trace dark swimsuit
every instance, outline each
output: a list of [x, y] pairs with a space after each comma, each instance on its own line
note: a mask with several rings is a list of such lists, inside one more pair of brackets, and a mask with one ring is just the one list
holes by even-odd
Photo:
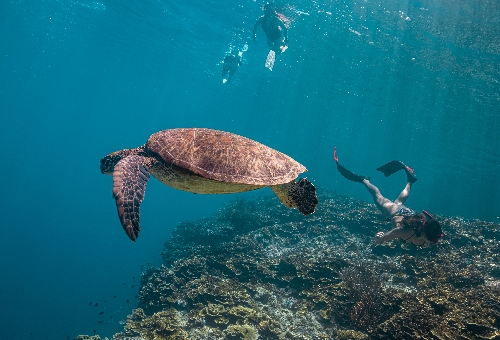
[[266, 19], [263, 21], [261, 25], [268, 39], [272, 41], [275, 41], [281, 38], [281, 31], [279, 27], [279, 25], [274, 25], [277, 18], [275, 17], [270, 20], [270, 22]]

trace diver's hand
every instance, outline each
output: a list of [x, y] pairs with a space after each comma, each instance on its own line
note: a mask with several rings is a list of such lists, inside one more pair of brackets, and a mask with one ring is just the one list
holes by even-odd
[[378, 232], [373, 240], [373, 243], [376, 244], [380, 244], [384, 242], [385, 241], [384, 236], [385, 235], [384, 232]]

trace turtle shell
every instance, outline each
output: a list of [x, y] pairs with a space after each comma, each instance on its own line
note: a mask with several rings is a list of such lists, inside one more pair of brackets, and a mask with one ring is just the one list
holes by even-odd
[[164, 161], [186, 169], [196, 174], [209, 179], [224, 182], [258, 185], [273, 185], [287, 183], [297, 178], [300, 173], [307, 171], [305, 167], [290, 157], [278, 151], [245, 137], [227, 132], [203, 128], [181, 128], [161, 131], [150, 136], [146, 145], [147, 149], [161, 156]]

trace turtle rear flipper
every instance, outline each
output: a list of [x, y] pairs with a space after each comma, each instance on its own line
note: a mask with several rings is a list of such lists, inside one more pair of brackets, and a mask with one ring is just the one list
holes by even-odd
[[124, 158], [115, 165], [113, 175], [113, 196], [115, 199], [119, 217], [122, 225], [125, 231], [131, 240], [135, 241], [138, 236], [140, 229], [140, 225], [139, 221], [140, 217], [140, 205], [144, 198], [146, 186], [150, 176], [150, 173], [146, 165], [146, 158], [138, 155], [133, 155]]
[[305, 178], [301, 178], [298, 182], [292, 181], [288, 183], [279, 185], [271, 186], [271, 188], [285, 206], [292, 208], [297, 208], [303, 215], [307, 215], [313, 213], [318, 203], [315, 186], [308, 180]]

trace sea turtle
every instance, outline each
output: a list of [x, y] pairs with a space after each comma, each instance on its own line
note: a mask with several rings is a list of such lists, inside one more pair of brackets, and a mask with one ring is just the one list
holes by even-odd
[[139, 216], [140, 205], [143, 200], [147, 183], [151, 174], [162, 183], [176, 189], [203, 194], [219, 194], [243, 192], [258, 189], [269, 186], [279, 198], [283, 204], [290, 208], [296, 208], [304, 215], [313, 213], [318, 202], [313, 184], [304, 177], [296, 182], [297, 176], [308, 169], [288, 156], [253, 140], [228, 132], [203, 128], [179, 128], [160, 131], [150, 136], [146, 144], [134, 149], [125, 149], [111, 153], [101, 159], [100, 166], [102, 174], [113, 174], [113, 194], [122, 226], [131, 240], [135, 241], [140, 231]]

